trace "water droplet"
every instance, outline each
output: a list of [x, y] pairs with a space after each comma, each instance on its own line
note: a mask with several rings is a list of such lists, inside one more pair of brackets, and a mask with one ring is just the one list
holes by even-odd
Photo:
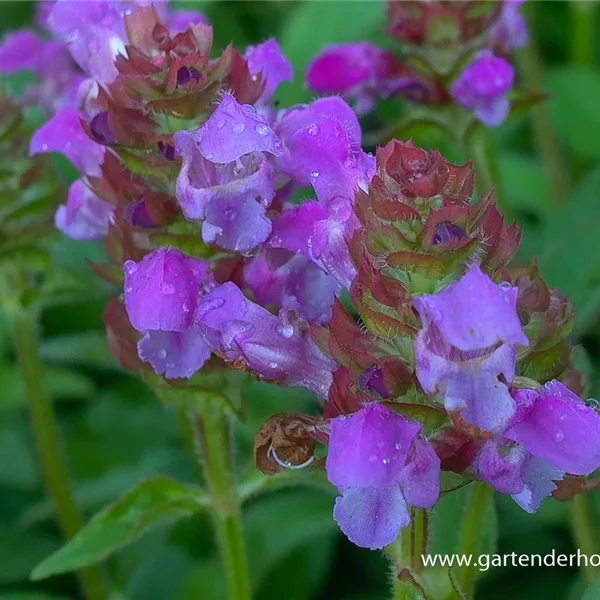
[[504, 281], [499, 284], [500, 289], [507, 291], [511, 289], [513, 287], [511, 283], [506, 281]]
[[182, 310], [184, 313], [188, 313], [190, 312], [190, 308], [187, 303], [183, 303], [182, 306]]
[[374, 177], [375, 173], [375, 170], [373, 169], [368, 169], [366, 173], [368, 179], [370, 180]]
[[208, 153], [204, 154], [205, 158], [210, 161], [214, 156], [215, 155], [211, 152], [206, 152]]
[[217, 129], [220, 130], [225, 126], [225, 120], [221, 119], [223, 120], [218, 121], [217, 125], [216, 126]]
[[133, 287], [130, 285], [129, 285], [125, 287], [125, 292], [129, 293], [133, 291]]
[[559, 418], [560, 421], [565, 421], [567, 419], [567, 415], [568, 414], [564, 413], [560, 415]]
[[245, 124], [243, 123], [237, 123], [233, 128], [233, 132], [238, 135], [242, 133], [245, 129]]
[[256, 132], [260, 135], [266, 136], [269, 132], [269, 128], [267, 125], [263, 124], [257, 124], [255, 127]]
[[560, 430], [557, 430], [554, 436], [554, 437], [557, 442], [561, 442], [565, 439], [565, 435], [563, 431], [559, 429]]
[[124, 268], [125, 272], [127, 275], [131, 275], [137, 271], [138, 267], [138, 266], [135, 262], [130, 260], [131, 261], [126, 261], [124, 264]]
[[317, 171], [311, 171], [309, 174], [311, 178], [315, 179], [319, 177], [320, 173]]
[[395, 443], [395, 447], [397, 450], [401, 450], [402, 448], [402, 444], [400, 442], [396, 442], [398, 443]]
[[165, 359], [167, 355], [167, 353], [165, 349], [160, 349], [157, 353], [158, 358], [161, 359]]
[[225, 214], [225, 216], [226, 220], [231, 221], [235, 219], [236, 215], [236, 211], [232, 209], [227, 209], [224, 214]]
[[290, 324], [286, 324], [278, 327], [278, 331], [283, 337], [288, 339], [292, 337], [294, 333], [294, 329], [292, 325]]
[[271, 362], [270, 361], [269, 366], [272, 369], [276, 369], [278, 366], [279, 365], [275, 362]]
[[391, 463], [392, 459], [390, 458], [386, 458], [382, 460], [383, 464], [387, 465], [387, 464]]
[[313, 123], [309, 125], [307, 130], [309, 135], [313, 136], [317, 136], [318, 135], [320, 131], [319, 126], [315, 123]]
[[166, 295], [170, 295], [175, 293], [175, 289], [174, 285], [167, 283], [163, 283], [161, 287], [162, 292]]
[[281, 247], [282, 243], [283, 243], [281, 238], [277, 236], [273, 236], [269, 241], [269, 245], [276, 248]]

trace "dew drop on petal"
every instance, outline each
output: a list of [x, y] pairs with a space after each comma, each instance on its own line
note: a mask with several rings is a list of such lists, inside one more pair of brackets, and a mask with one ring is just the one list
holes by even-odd
[[313, 123], [309, 125], [307, 130], [309, 135], [313, 136], [317, 136], [318, 135], [320, 130], [318, 125], [315, 123]]
[[216, 127], [219, 131], [220, 130], [225, 126], [225, 120], [221, 120], [217, 123]]
[[269, 132], [269, 127], [264, 124], [257, 124], [255, 127], [256, 132], [260, 135], [266, 136]]
[[175, 292], [175, 288], [173, 284], [163, 283], [161, 287], [162, 292], [167, 295], [171, 295]]
[[238, 135], [242, 133], [245, 129], [245, 124], [243, 123], [237, 123], [233, 128], [233, 132]]
[[557, 442], [561, 442], [564, 440], [565, 436], [564, 432], [563, 431], [559, 429], [560, 430], [557, 430], [554, 436], [554, 437]]

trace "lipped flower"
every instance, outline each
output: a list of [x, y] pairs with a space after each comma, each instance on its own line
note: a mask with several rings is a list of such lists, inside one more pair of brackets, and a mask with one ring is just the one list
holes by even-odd
[[440, 491], [440, 460], [427, 440], [421, 435], [422, 425], [411, 421], [378, 403], [374, 402], [368, 404], [355, 413], [338, 417], [332, 421], [326, 467], [329, 480], [341, 492], [335, 503], [334, 517], [341, 529], [350, 540], [359, 546], [372, 549], [379, 549], [394, 542], [401, 530], [410, 523], [409, 506], [430, 508], [437, 502]]
[[505, 0], [502, 4], [502, 11], [500, 16], [491, 28], [489, 33], [491, 46], [494, 50], [503, 54], [509, 54], [527, 45], [529, 38], [529, 33], [526, 20], [521, 11], [525, 0]]
[[202, 285], [214, 285], [208, 264], [187, 256], [175, 249], [160, 249], [147, 255], [140, 262], [126, 261], [123, 266], [125, 274], [124, 296], [127, 313], [132, 326], [144, 335], [138, 343], [138, 355], [144, 361], [150, 363], [154, 370], [169, 379], [190, 377], [203, 366], [210, 356], [211, 351], [200, 331], [195, 327], [194, 318]]
[[516, 415], [504, 433], [484, 444], [476, 458], [474, 469], [478, 476], [499, 491], [508, 494], [526, 511], [532, 513], [538, 510], [543, 500], [557, 488], [555, 482], [562, 480], [565, 475], [588, 475], [600, 467], [600, 415], [560, 382], [553, 380], [539, 389], [519, 389], [514, 392], [517, 409]]
[[516, 413], [516, 406], [508, 387], [516, 375], [516, 354], [518, 345], [528, 345], [528, 340], [523, 331], [516, 309], [518, 290], [509, 284], [495, 284], [478, 266], [474, 266], [457, 282], [450, 285], [438, 294], [417, 297], [412, 301], [424, 325], [417, 337], [415, 349], [418, 380], [427, 394], [439, 394], [448, 412], [458, 413], [462, 419], [474, 427], [490, 432], [503, 430]]
[[515, 74], [513, 66], [506, 59], [495, 56], [491, 51], [485, 50], [480, 52], [473, 62], [469, 64], [452, 85], [451, 90], [452, 97], [461, 105], [467, 109], [472, 110], [477, 118], [486, 125], [492, 127], [500, 125], [507, 118], [510, 108], [510, 101], [508, 95], [514, 84]]

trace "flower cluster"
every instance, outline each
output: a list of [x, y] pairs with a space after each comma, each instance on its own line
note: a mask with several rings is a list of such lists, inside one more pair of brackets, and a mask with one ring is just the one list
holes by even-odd
[[[433, 507], [444, 487], [444, 472], [451, 471], [469, 481], [476, 478], [513, 497], [524, 510], [534, 513], [566, 474], [587, 475], [600, 466], [600, 415], [575, 393], [583, 391], [570, 365], [571, 347], [566, 337], [572, 317], [570, 303], [543, 281], [535, 265], [516, 269], [507, 266], [519, 246], [520, 233], [514, 225], [506, 227], [491, 195], [472, 203], [474, 177], [471, 165], [457, 166], [447, 162], [438, 152], [427, 152], [408, 143], [393, 141], [377, 151], [377, 170], [368, 189], [357, 194], [354, 208], [361, 224], [349, 244], [356, 273], [350, 291], [357, 318], [336, 301], [330, 324], [310, 327], [316, 343], [337, 362], [323, 417], [307, 425], [304, 417], [296, 423], [306, 433], [297, 440], [328, 434], [327, 475], [340, 492], [333, 514], [344, 533], [358, 545], [376, 550], [393, 542], [410, 520], [408, 507]], [[271, 455], [277, 457], [281, 446], [290, 456], [289, 439], [272, 437]], [[267, 473], [273, 466], [257, 453], [257, 464]], [[273, 429], [268, 422], [260, 442]]]
[[510, 58], [513, 52], [528, 42], [528, 29], [520, 10], [523, 0], [505, 0], [495, 3], [475, 1], [439, 1], [429, 2], [388, 0], [389, 35], [402, 44], [403, 58], [369, 43], [361, 42], [328, 47], [312, 62], [307, 73], [308, 85], [318, 93], [339, 93], [351, 100], [358, 114], [370, 112], [376, 105], [378, 99], [401, 96], [414, 103], [444, 107], [454, 102], [473, 114], [480, 122], [494, 127], [504, 121], [510, 110], [509, 94], [514, 86], [515, 73]]

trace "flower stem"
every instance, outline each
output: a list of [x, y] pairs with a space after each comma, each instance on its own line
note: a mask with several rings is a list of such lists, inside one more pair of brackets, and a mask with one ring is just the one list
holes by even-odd
[[[481, 482], [476, 482], [470, 499], [466, 507], [462, 522], [462, 529], [459, 539], [458, 555], [474, 556], [478, 553], [481, 543], [481, 538], [484, 525], [493, 497], [493, 487]], [[476, 579], [480, 574], [476, 566], [460, 566], [456, 570], [457, 579], [465, 595], [469, 598], [473, 597]], [[476, 564], [476, 559], [471, 562]]]
[[575, 1], [571, 0], [569, 4], [570, 8], [570, 16], [571, 30], [570, 34], [571, 50], [571, 62], [577, 65], [586, 66], [594, 64], [595, 46], [596, 14], [596, 2], [589, 2]]
[[[590, 557], [595, 554], [600, 554], [600, 547], [593, 509], [588, 495], [584, 494], [579, 494], [572, 499], [571, 510], [571, 528], [574, 540], [577, 547], [585, 556]], [[589, 563], [581, 566], [584, 581], [588, 584], [600, 578], [600, 568]]]
[[[39, 346], [37, 314], [28, 312], [15, 305], [10, 312], [13, 340], [19, 366], [23, 375], [28, 405], [46, 487], [48, 493], [54, 503], [57, 519], [64, 536], [69, 540], [82, 528], [84, 522], [76, 504], [61, 443], [59, 424], [50, 398], [45, 389], [43, 379], [44, 368], [39, 352]], [[88, 567], [78, 572], [85, 596], [88, 600], [102, 600], [107, 597], [101, 570], [96, 567]]]
[[468, 135], [467, 144], [467, 148], [469, 156], [474, 162], [476, 177], [476, 182], [479, 192], [482, 197], [495, 188], [497, 204], [504, 210], [506, 209], [500, 184], [500, 176], [498, 166], [498, 161], [495, 147], [486, 129], [478, 126]]
[[203, 463], [205, 475], [210, 493], [218, 543], [222, 554], [230, 592], [230, 600], [251, 600], [251, 591], [245, 544], [242, 526], [240, 502], [234, 470], [231, 423], [228, 417], [218, 410], [208, 408], [200, 414], [195, 415], [197, 449]]
[[425, 509], [411, 508], [411, 525], [403, 529], [397, 541], [386, 549], [392, 563], [392, 600], [413, 600], [419, 597], [418, 588], [412, 575], [423, 569], [422, 557], [427, 550], [428, 528], [428, 515]]
[[[557, 134], [549, 110], [548, 104], [545, 100], [531, 109], [531, 122], [533, 130], [535, 144], [544, 164], [546, 173], [552, 183], [555, 204], [559, 204], [568, 200], [570, 187], [568, 170], [560, 147]], [[528, 90], [537, 91], [542, 90], [544, 85], [541, 60], [533, 39], [528, 46], [519, 53], [519, 64], [523, 77], [524, 85]]]

